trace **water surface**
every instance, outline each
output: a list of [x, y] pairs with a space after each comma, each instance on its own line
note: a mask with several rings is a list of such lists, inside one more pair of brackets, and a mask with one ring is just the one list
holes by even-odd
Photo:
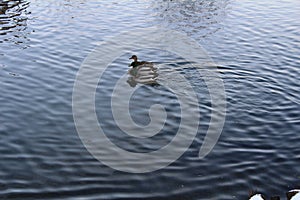
[[[176, 199], [246, 199], [249, 190], [255, 189], [269, 195], [279, 194], [283, 198], [287, 191], [299, 185], [300, 173], [299, 163], [300, 155], [299, 143], [300, 117], [299, 78], [300, 54], [300, 2], [295, 0], [253, 1], [216, 0], [212, 1], [168, 1], [164, 0], [152, 1], [139, 0], [119, 1], [51, 0], [47, 1], [35, 0], [23, 0], [19, 1], [2, 1], [0, 7], [0, 142], [0, 199]], [[98, 44], [109, 36], [142, 27], [150, 27], [157, 25], [179, 31], [196, 40], [209, 54], [218, 66], [225, 85], [227, 100], [227, 111], [226, 122], [220, 139], [213, 151], [201, 161], [197, 156], [210, 121], [211, 107], [210, 97], [202, 77], [192, 70], [182, 67], [187, 59], [156, 49], [146, 49], [135, 52], [135, 48], [128, 46], [128, 54], [134, 53], [143, 59], [159, 63], [169, 63], [169, 67], [179, 67], [182, 72], [194, 86], [199, 99], [201, 116], [199, 130], [195, 140], [187, 152], [178, 160], [166, 168], [152, 173], [135, 175], [113, 170], [94, 159], [85, 148], [77, 135], [72, 114], [72, 90], [77, 71], [84, 59]], [[106, 119], [102, 124], [112, 141], [125, 149], [138, 152], [153, 151], [168, 143], [177, 131], [180, 114], [179, 104], [170, 92], [159, 86], [142, 86], [133, 97], [131, 113], [136, 123], [149, 124], [148, 106], [161, 101], [170, 115], [163, 133], [142, 142], [121, 133], [113, 121], [109, 107], [111, 91], [116, 81], [127, 69], [129, 55], [125, 54], [116, 59], [105, 73], [96, 95], [97, 115]]]

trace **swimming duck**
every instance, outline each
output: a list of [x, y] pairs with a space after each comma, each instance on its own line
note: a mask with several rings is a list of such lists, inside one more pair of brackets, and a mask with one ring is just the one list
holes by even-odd
[[128, 74], [130, 75], [127, 82], [129, 83], [131, 87], [135, 87], [137, 84], [138, 83], [144, 84], [157, 85], [157, 84], [156, 80], [158, 76], [157, 69], [154, 65], [153, 63], [144, 61], [139, 62], [137, 57], [138, 56], [134, 55], [129, 58], [135, 60], [128, 66], [131, 67], [131, 66], [133, 67], [128, 70]]
[[133, 68], [146, 64], [150, 64], [154, 65], [152, 63], [144, 61], [139, 62], [138, 59], [139, 58], [135, 55], [133, 55], [128, 59], [133, 59], [134, 60], [129, 66], [129, 67], [132, 66]]

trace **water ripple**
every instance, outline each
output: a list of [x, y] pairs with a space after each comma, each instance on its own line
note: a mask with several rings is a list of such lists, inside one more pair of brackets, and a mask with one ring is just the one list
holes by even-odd
[[6, 1], [1, 1], [0, 6], [0, 43], [7, 42], [12, 43], [18, 45], [20, 44], [23, 47], [27, 46], [25, 44], [28, 40], [28, 35], [30, 32], [27, 28], [27, 23], [28, 17], [30, 13], [27, 9], [29, 5], [29, 1], [23, 0], [19, 1], [5, 0]]
[[155, 14], [159, 21], [162, 21], [164, 25], [173, 29], [182, 31], [195, 38], [196, 39], [202, 39], [213, 34], [223, 28], [221, 24], [222, 24], [227, 14], [227, 7], [230, 1], [229, 0], [209, 1], [177, 0], [162, 0], [160, 1], [153, 1], [151, 7], [154, 8]]
[[[279, 194], [283, 198], [285, 192], [299, 184], [300, 130], [299, 78], [300, 72], [299, 2], [290, 0], [236, 1], [217, 0], [211, 1], [169, 1], [123, 0], [119, 1], [53, 0], [45, 1], [35, 0], [5, 1], [0, 2], [0, 103], [1, 107], [0, 124], [0, 199], [173, 199], [246, 199], [249, 190], [256, 189], [268, 195]], [[154, 49], [144, 49], [137, 51], [135, 47], [128, 46], [128, 52], [138, 54], [142, 59], [175, 68], [193, 84], [200, 103], [200, 119], [199, 133], [188, 151], [178, 160], [166, 168], [152, 173], [136, 175], [115, 171], [98, 162], [86, 151], [76, 132], [72, 115], [71, 100], [74, 78], [81, 63], [98, 42], [121, 31], [157, 24], [181, 31], [186, 33], [203, 45], [217, 64], [225, 85], [228, 107], [225, 126], [220, 140], [212, 152], [202, 160], [198, 160], [197, 153], [202, 143], [210, 121], [211, 108], [209, 92], [201, 77], [197, 76], [194, 70], [184, 67], [188, 58], [180, 58]], [[112, 63], [104, 76], [96, 96], [97, 114], [105, 119], [101, 125], [107, 130], [109, 138], [119, 146], [135, 152], [148, 152], [159, 148], [167, 143], [175, 136], [180, 119], [180, 111], [175, 97], [162, 87], [143, 86], [132, 98], [131, 113], [136, 123], [145, 124], [150, 121], [147, 114], [148, 104], [163, 102], [170, 113], [163, 133], [146, 141], [136, 140], [120, 132], [113, 122], [108, 100], [115, 81], [123, 74], [127, 72], [128, 56], [124, 55]]]

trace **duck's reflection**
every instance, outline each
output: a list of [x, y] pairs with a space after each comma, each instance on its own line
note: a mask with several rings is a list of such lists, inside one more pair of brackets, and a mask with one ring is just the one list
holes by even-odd
[[158, 76], [157, 69], [154, 65], [153, 63], [144, 61], [139, 62], [137, 59], [138, 59], [136, 55], [134, 55], [128, 59], [133, 59], [134, 61], [128, 66], [132, 67], [128, 70], [128, 78], [127, 82], [131, 87], [135, 87], [138, 84], [144, 84], [153, 86], [158, 85], [157, 80]]

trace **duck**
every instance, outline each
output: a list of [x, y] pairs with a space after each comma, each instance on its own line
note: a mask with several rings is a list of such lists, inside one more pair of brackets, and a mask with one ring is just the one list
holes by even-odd
[[157, 85], [157, 83], [156, 81], [158, 76], [157, 69], [154, 65], [153, 63], [145, 61], [138, 61], [138, 57], [136, 55], [132, 55], [129, 59], [133, 59], [134, 60], [130, 65], [129, 63], [129, 67], [133, 67], [128, 70], [129, 77], [127, 82], [129, 83], [131, 87], [135, 87], [137, 84], [138, 83], [152, 85]]
[[138, 59], [139, 58], [135, 55], [133, 55], [128, 59], [133, 59], [133, 62], [130, 64], [129, 65], [130, 68], [132, 65], [133, 68], [141, 66], [145, 64], [149, 64], [153, 66], [153, 63], [144, 61], [139, 62]]

